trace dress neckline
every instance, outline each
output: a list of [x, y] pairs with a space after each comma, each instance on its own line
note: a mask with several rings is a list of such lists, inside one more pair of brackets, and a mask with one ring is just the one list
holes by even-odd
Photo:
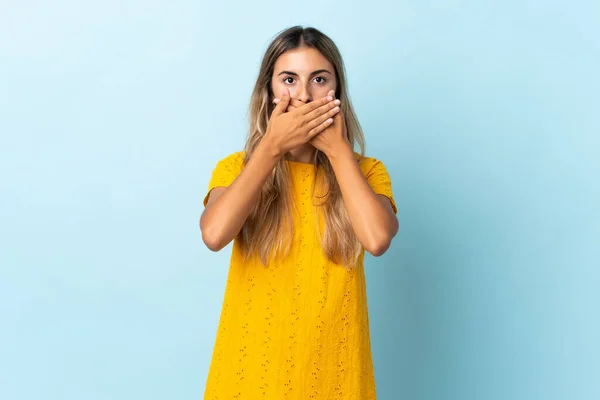
[[314, 169], [314, 164], [312, 163], [308, 163], [296, 161], [285, 159], [286, 162], [291, 165], [309, 167], [313, 167]]

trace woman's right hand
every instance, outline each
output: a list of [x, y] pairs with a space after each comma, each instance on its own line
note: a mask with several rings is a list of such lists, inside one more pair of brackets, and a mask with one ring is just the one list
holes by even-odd
[[290, 95], [286, 88], [280, 99], [269, 120], [266, 133], [263, 140], [267, 140], [277, 149], [279, 154], [282, 155], [295, 148], [307, 142], [328, 127], [333, 122], [332, 117], [339, 112], [339, 107], [340, 101], [328, 96], [305, 104], [286, 113], [290, 100]]

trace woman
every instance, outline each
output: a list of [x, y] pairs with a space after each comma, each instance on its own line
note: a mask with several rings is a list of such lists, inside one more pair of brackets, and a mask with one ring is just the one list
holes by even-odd
[[[200, 220], [203, 242], [215, 252], [234, 240], [223, 305], [205, 392], [205, 399], [375, 399], [375, 386], [371, 353], [363, 262], [365, 249], [375, 256], [384, 254], [398, 230], [397, 211], [387, 170], [381, 161], [364, 156], [364, 137], [348, 96], [343, 62], [340, 53], [331, 39], [316, 29], [296, 26], [280, 32], [266, 50], [251, 99], [249, 135], [244, 149], [220, 160], [213, 172], [204, 201], [205, 209]], [[360, 147], [360, 154], [353, 151], [355, 145]]]

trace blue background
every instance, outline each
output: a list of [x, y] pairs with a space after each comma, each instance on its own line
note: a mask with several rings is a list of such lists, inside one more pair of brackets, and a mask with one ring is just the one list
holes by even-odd
[[374, 1], [357, 3], [312, 1], [300, 2], [87, 1], [61, 0], [53, 2], [4, 0], [0, 6], [0, 398], [8, 400], [57, 399], [202, 399], [221, 305], [231, 247], [214, 254], [203, 246], [198, 224], [208, 180], [216, 161], [244, 145], [247, 105], [262, 54], [277, 31], [296, 24], [316, 26], [338, 43], [347, 67], [351, 96], [367, 138], [367, 155], [382, 159], [391, 173], [401, 228], [389, 251], [379, 259], [367, 256], [366, 263], [374, 361], [379, 399], [591, 400], [600, 398], [600, 88], [600, 5], [591, 1]]

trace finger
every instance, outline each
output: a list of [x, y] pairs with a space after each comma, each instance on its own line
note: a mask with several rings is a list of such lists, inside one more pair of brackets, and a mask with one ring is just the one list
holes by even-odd
[[298, 108], [304, 105], [305, 103], [297, 99], [291, 97], [290, 104]]
[[307, 141], [312, 139], [313, 137], [317, 135], [323, 131], [333, 123], [333, 119], [332, 118], [328, 118], [323, 121], [308, 131], [307, 136]]
[[289, 92], [287, 88], [284, 88], [283, 92], [279, 101], [273, 112], [274, 115], [280, 115], [285, 112], [289, 103], [290, 99]]
[[333, 116], [334, 122], [335, 122], [339, 120], [343, 120], [343, 114], [341, 108], [340, 111], [336, 113], [334, 117]]
[[328, 96], [334, 98], [335, 98], [335, 92], [334, 90], [330, 90], [328, 93]]
[[[305, 104], [301, 101], [297, 99], [293, 98], [291, 98], [290, 101], [290, 105], [292, 105], [297, 108]], [[278, 104], [280, 101], [280, 99], [278, 98], [274, 98], [273, 101], [274, 104]]]
[[335, 108], [331, 110], [324, 114], [317, 117], [308, 123], [307, 126], [309, 130], [319, 126], [326, 122], [329, 120], [332, 120], [326, 124], [330, 124], [333, 123], [336, 116], [339, 112], [339, 107], [335, 107], [338, 109], [337, 112]]
[[333, 113], [329, 115], [332, 116], [340, 110], [339, 103], [340, 105], [340, 100], [334, 100], [323, 105], [309, 113], [304, 116], [306, 122], [312, 121], [318, 117], [329, 112], [333, 111]]
[[287, 108], [286, 112], [290, 112], [296, 110], [304, 104], [303, 102], [299, 100], [294, 98], [290, 98], [290, 102]]
[[290, 102], [288, 106], [286, 111], [288, 112], [292, 112], [293, 111], [296, 113], [298, 113], [298, 109], [305, 105], [305, 103], [299, 100], [294, 98], [290, 98]]
[[306, 104], [301, 101], [293, 98], [290, 99], [290, 104], [289, 104], [287, 109], [289, 113], [289, 111], [296, 110]]
[[303, 115], [305, 115], [334, 100], [333, 97], [332, 97], [327, 96], [320, 99], [311, 102], [306, 104], [301, 107], [300, 106], [302, 116]]

